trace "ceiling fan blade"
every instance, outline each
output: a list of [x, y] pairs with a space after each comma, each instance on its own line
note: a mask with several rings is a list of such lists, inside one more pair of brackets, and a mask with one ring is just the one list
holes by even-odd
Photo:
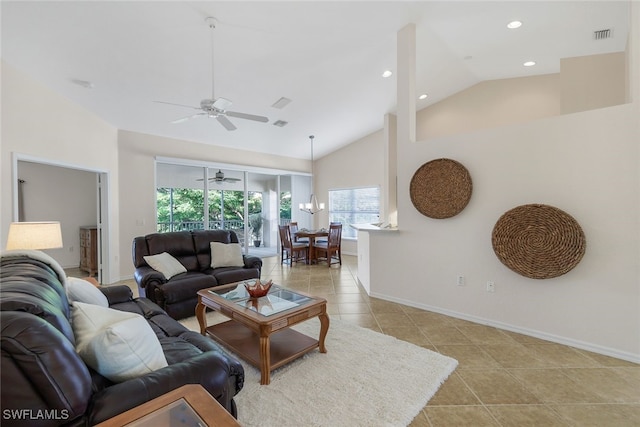
[[270, 120], [266, 117], [262, 116], [254, 115], [238, 112], [227, 111], [225, 114], [231, 117], [233, 117], [251, 120], [265, 123], [269, 121]]
[[173, 103], [161, 101], [152, 101], [155, 103], [167, 104], [170, 105], [177, 106], [194, 109], [200, 110], [202, 108], [198, 107], [190, 106], [186, 105]]
[[224, 178], [223, 180], [226, 182], [237, 182], [242, 180], [238, 178], [234, 178], [228, 177], [230, 178]]
[[217, 119], [227, 130], [232, 131], [237, 129], [235, 125], [230, 121], [229, 121], [227, 117], [221, 114], [217, 115]]
[[205, 113], [199, 113], [197, 114], [185, 117], [173, 121], [170, 123], [175, 124], [182, 123], [191, 119], [194, 118], [207, 116], [207, 114]]

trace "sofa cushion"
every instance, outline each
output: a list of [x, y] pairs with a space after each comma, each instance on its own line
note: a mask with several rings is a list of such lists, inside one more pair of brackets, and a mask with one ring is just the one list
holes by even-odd
[[163, 253], [148, 256], [144, 256], [144, 260], [155, 270], [163, 274], [167, 280], [178, 274], [186, 272], [188, 270], [181, 263], [167, 252], [161, 252]]
[[122, 382], [149, 373], [166, 366], [167, 362], [158, 339], [144, 317], [134, 313], [130, 313], [90, 304], [75, 302], [72, 311], [74, 332], [76, 336], [77, 344], [76, 349], [85, 362], [103, 376], [114, 382]]
[[97, 305], [104, 307], [108, 307], [109, 303], [106, 296], [96, 287], [88, 281], [74, 277], [67, 277], [66, 293], [70, 302], [78, 302]]
[[0, 302], [0, 311], [21, 311], [33, 314], [47, 321], [66, 336], [71, 342], [75, 343], [73, 332], [69, 319], [70, 311], [68, 300], [64, 287], [51, 267], [39, 261], [25, 257], [19, 258], [7, 257], [3, 252], [0, 268], [0, 279], [2, 287]]
[[243, 267], [244, 263], [241, 246], [237, 243], [230, 243], [228, 244], [216, 242], [210, 242], [211, 254], [211, 267], [215, 269], [221, 267]]
[[194, 243], [190, 232], [169, 232], [167, 233], [156, 233], [145, 236], [148, 253], [144, 255], [153, 255], [165, 252], [169, 253], [175, 258], [189, 271], [196, 271], [200, 269], [194, 248]]
[[235, 232], [228, 230], [198, 230], [191, 232], [193, 238], [193, 242], [199, 265], [199, 270], [205, 270], [211, 267], [211, 251], [210, 242], [228, 243], [239, 243]]
[[217, 281], [219, 285], [222, 285], [244, 280], [260, 278], [260, 273], [258, 269], [254, 268], [248, 268], [226, 267], [221, 267], [213, 270], [210, 274], [213, 274]]
[[202, 289], [216, 286], [219, 284], [215, 277], [198, 272], [187, 272], [187, 273], [177, 277], [175, 277], [170, 281], [162, 285], [161, 289], [166, 304], [171, 304], [197, 297], [197, 292]]
[[[88, 398], [92, 392], [91, 376], [85, 364], [76, 352], [73, 343], [49, 323], [43, 319], [28, 313], [19, 311], [2, 311], [0, 315], [0, 324], [2, 335], [2, 357], [0, 367], [2, 375], [1, 399], [3, 409], [8, 408], [16, 409], [27, 408], [32, 412], [57, 410], [59, 414], [66, 410], [65, 423], [75, 424], [71, 420], [81, 417], [88, 407]], [[1, 425], [47, 425], [44, 419], [26, 419], [22, 423], [17, 419], [3, 419]]]

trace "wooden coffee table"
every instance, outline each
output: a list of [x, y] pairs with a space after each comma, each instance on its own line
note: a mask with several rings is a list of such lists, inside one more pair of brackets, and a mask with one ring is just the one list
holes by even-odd
[[[196, 307], [196, 314], [200, 327], [201, 334], [209, 336], [224, 345], [254, 366], [260, 369], [261, 375], [260, 384], [269, 384], [271, 371], [317, 348], [322, 353], [326, 353], [325, 340], [329, 327], [329, 318], [326, 312], [326, 299], [312, 296], [302, 292], [294, 291], [274, 285], [267, 296], [257, 299], [250, 299], [244, 290], [244, 281], [232, 284], [198, 291], [198, 303]], [[305, 321], [318, 316], [321, 326], [318, 340], [291, 329], [292, 326]], [[207, 308], [220, 312], [231, 320], [207, 327], [206, 314]]]

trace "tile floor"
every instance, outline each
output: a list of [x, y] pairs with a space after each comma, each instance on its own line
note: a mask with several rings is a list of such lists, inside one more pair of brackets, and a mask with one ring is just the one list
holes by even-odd
[[281, 266], [278, 257], [264, 258], [262, 277], [283, 285], [327, 298], [330, 316], [399, 338], [458, 359], [459, 366], [412, 422], [410, 427], [463, 426], [607, 426], [640, 426], [640, 365], [502, 330], [370, 297], [356, 283], [357, 259], [352, 256], [343, 256], [343, 266], [310, 265]]

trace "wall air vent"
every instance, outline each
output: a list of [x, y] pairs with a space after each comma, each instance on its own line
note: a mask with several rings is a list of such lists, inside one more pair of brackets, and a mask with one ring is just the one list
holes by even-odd
[[276, 121], [272, 124], [279, 127], [283, 127], [287, 125], [288, 123], [287, 121], [279, 120]]
[[612, 30], [610, 29], [602, 29], [604, 30], [600, 30], [594, 31], [594, 39], [597, 40], [607, 39], [612, 37]]

